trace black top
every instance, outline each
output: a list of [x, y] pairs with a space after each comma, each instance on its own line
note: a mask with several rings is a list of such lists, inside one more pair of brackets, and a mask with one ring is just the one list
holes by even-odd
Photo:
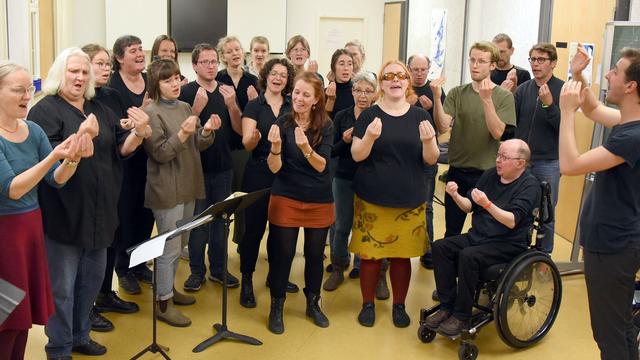
[[266, 159], [269, 153], [272, 144], [268, 140], [268, 134], [272, 125], [276, 123], [277, 119], [291, 111], [291, 103], [289, 97], [283, 97], [283, 102], [277, 115], [274, 114], [263, 93], [261, 93], [257, 99], [251, 100], [248, 102], [243, 113], [243, 117], [247, 117], [253, 119], [256, 123], [256, 128], [261, 132], [261, 138], [252, 152], [252, 157], [255, 159]]
[[499, 222], [486, 210], [471, 200], [471, 189], [466, 196], [472, 202], [472, 226], [468, 233], [471, 243], [476, 244], [500, 242], [508, 242], [527, 248], [530, 242], [529, 230], [533, 222], [533, 210], [540, 205], [541, 189], [540, 182], [527, 170], [517, 179], [508, 184], [501, 183], [500, 178], [494, 167], [485, 171], [476, 184], [476, 188], [484, 192], [489, 200], [497, 207], [514, 214], [515, 222], [515, 228], [511, 229]]
[[84, 114], [57, 95], [49, 95], [40, 100], [29, 112], [28, 118], [38, 124], [46, 133], [53, 148], [78, 130], [79, 126], [85, 119], [85, 114], [93, 113], [97, 118], [100, 129], [99, 135], [93, 140], [94, 148], [94, 156], [81, 160], [74, 175], [63, 188], [54, 188], [42, 182], [39, 189], [39, 200], [42, 210], [44, 231], [47, 236], [57, 242], [87, 249], [105, 248], [111, 245], [118, 223], [118, 196], [113, 194], [119, 194], [122, 180], [121, 156], [118, 149], [129, 133], [119, 126], [117, 118], [114, 113], [99, 102], [85, 101]]
[[523, 140], [528, 143], [531, 150], [531, 160], [558, 160], [558, 143], [560, 119], [559, 98], [564, 81], [552, 76], [547, 83], [553, 98], [553, 103], [547, 107], [543, 107], [541, 102], [538, 97], [539, 87], [534, 79], [530, 80], [519, 86], [514, 96], [515, 98], [516, 117], [517, 125], [515, 129], [515, 137]]
[[340, 83], [336, 81], [336, 97], [333, 109], [334, 110], [328, 114], [333, 119], [338, 112], [344, 109], [355, 106], [354, 97], [352, 91], [352, 82], [350, 81], [346, 83]]
[[236, 97], [241, 111], [244, 111], [245, 107], [248, 102], [247, 90], [249, 86], [253, 86], [257, 89], [258, 78], [254, 75], [246, 71], [243, 71], [243, 74], [236, 88], [231, 77], [228, 73], [226, 69], [224, 69], [218, 72], [215, 80], [224, 84], [228, 85], [233, 86], [236, 92]]
[[[215, 133], [215, 139], [212, 145], [200, 153], [204, 173], [215, 173], [232, 169], [231, 152], [231, 144], [241, 142], [240, 136], [233, 130], [228, 109], [224, 102], [224, 98], [218, 87], [212, 92], [207, 92], [208, 100], [207, 104], [199, 115], [200, 121], [203, 126], [209, 119], [212, 114], [216, 114], [221, 118], [222, 126]], [[190, 105], [193, 105], [196, 94], [200, 86], [196, 81], [192, 81], [182, 87], [179, 100], [185, 102]]]
[[[425, 95], [433, 102], [434, 100], [434, 96], [432, 91], [429, 85], [431, 81], [429, 79], [424, 85], [419, 87], [413, 86], [413, 89], [417, 96], [418, 97]], [[441, 95], [441, 103], [444, 105], [446, 97], [444, 90], [442, 88]], [[433, 111], [435, 106], [433, 106], [427, 110], [432, 119], [434, 118]], [[423, 108], [419, 100], [418, 99], [414, 105]]]
[[139, 107], [142, 105], [147, 88], [147, 77], [146, 73], [142, 73], [143, 78], [145, 83], [145, 87], [143, 91], [139, 94], [133, 93], [125, 84], [118, 70], [111, 74], [109, 81], [107, 85], [117, 91], [122, 97], [122, 102], [126, 111], [129, 107]]
[[626, 250], [629, 245], [640, 242], [640, 187], [637, 182], [640, 177], [640, 120], [614, 126], [607, 140], [602, 146], [615, 155], [622, 157], [625, 162], [608, 170], [597, 172], [593, 186], [584, 203], [580, 226], [580, 240], [585, 249], [592, 252], [605, 253], [618, 253]]
[[347, 130], [355, 125], [356, 120], [354, 110], [354, 106], [349, 107], [349, 108], [342, 110], [336, 114], [333, 120], [334, 126], [334, 140], [332, 153], [332, 157], [338, 157], [338, 163], [335, 177], [347, 180], [353, 180], [357, 168], [357, 164], [353, 159], [351, 152], [351, 143], [345, 143], [343, 139], [343, 133]]
[[419, 133], [419, 122], [426, 120], [433, 121], [425, 110], [411, 105], [409, 109], [403, 116], [391, 116], [384, 112], [377, 104], [362, 112], [354, 127], [353, 137], [363, 138], [367, 127], [377, 116], [382, 120], [382, 132], [380, 136], [374, 143], [368, 157], [359, 164], [354, 177], [354, 190], [358, 196], [368, 202], [383, 206], [398, 208], [415, 208], [426, 202], [426, 193], [424, 168], [425, 164], [422, 155], [422, 144]]
[[496, 69], [492, 71], [490, 77], [495, 84], [500, 85], [505, 81], [509, 72], [514, 68], [516, 69], [517, 82], [517, 86], [518, 86], [531, 79], [530, 73], [526, 70], [518, 66], [513, 65], [510, 69], [506, 70], [502, 70]]
[[[294, 132], [296, 124], [285, 126], [285, 120], [292, 115], [290, 113], [279, 118], [276, 122], [280, 128], [280, 132], [282, 140], [282, 167], [277, 173], [271, 190], [271, 194], [287, 197], [295, 200], [312, 203], [333, 203], [332, 184], [329, 167], [333, 138], [333, 123], [329, 120], [322, 130], [322, 138], [319, 144], [312, 147], [314, 151], [325, 159], [326, 163], [325, 169], [320, 173], [310, 164], [296, 144]], [[310, 145], [312, 142], [311, 135], [307, 130], [306, 134]]]
[[95, 101], [101, 102], [105, 106], [109, 108], [121, 119], [127, 118], [128, 116], [127, 112], [128, 108], [124, 104], [121, 94], [116, 90], [110, 87], [106, 86], [102, 86], [95, 89], [95, 95], [93, 99]]

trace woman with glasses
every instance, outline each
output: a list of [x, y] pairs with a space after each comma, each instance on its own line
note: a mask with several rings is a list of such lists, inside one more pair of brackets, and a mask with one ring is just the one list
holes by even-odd
[[[193, 115], [191, 108], [187, 103], [178, 100], [181, 84], [179, 66], [172, 60], [155, 60], [148, 68], [149, 95], [154, 101], [144, 109], [149, 116], [152, 133], [150, 137], [144, 141], [144, 147], [149, 157], [147, 165], [148, 172], [145, 190], [145, 206], [153, 211], [159, 234], [176, 229], [176, 222], [194, 214], [195, 199], [205, 199], [205, 190], [200, 153], [213, 143], [215, 130], [221, 126], [220, 117], [213, 115], [202, 126], [197, 116]], [[172, 326], [185, 327], [191, 325], [191, 320], [172, 305], [190, 305], [195, 303], [195, 298], [178, 292], [174, 286], [175, 275], [178, 267], [178, 261], [182, 246], [182, 238], [187, 241], [187, 233], [182, 236], [166, 241], [162, 255], [156, 259], [157, 294], [156, 303], [156, 318]]]
[[439, 155], [435, 131], [428, 113], [422, 109], [411, 105], [407, 100], [407, 95], [412, 91], [410, 74], [404, 63], [394, 60], [384, 64], [378, 77], [381, 98], [377, 104], [363, 111], [353, 128], [351, 152], [354, 160], [359, 163], [353, 181], [355, 194], [354, 202], [353, 234], [349, 249], [361, 257], [360, 281], [364, 304], [357, 320], [364, 326], [373, 326], [375, 319], [374, 297], [382, 260], [388, 258], [390, 262], [390, 275], [393, 292], [393, 322], [396, 327], [408, 327], [410, 320], [404, 304], [409, 285], [411, 270], [410, 258], [421, 256], [427, 249], [425, 212], [426, 194], [424, 171], [425, 164], [435, 164]]
[[[249, 101], [243, 115], [243, 144], [246, 150], [251, 151], [251, 156], [246, 165], [241, 191], [250, 192], [272, 187], [274, 175], [269, 169], [267, 162], [270, 144], [267, 138], [270, 129], [279, 117], [290, 112], [291, 108], [291, 100], [285, 95], [291, 92], [295, 72], [290, 62], [286, 59], [273, 59], [268, 61], [262, 69], [259, 79], [259, 87], [264, 90], [257, 99]], [[252, 279], [259, 251], [260, 243], [266, 227], [269, 198], [265, 196], [245, 210], [246, 220], [246, 229], [239, 247], [242, 277], [240, 299], [240, 305], [249, 308], [257, 307], [253, 290]]]
[[[62, 187], [75, 172], [79, 158], [79, 136], [73, 135], [53, 149], [42, 129], [32, 121], [26, 120], [28, 105], [34, 93], [31, 76], [25, 68], [15, 63], [0, 62], [0, 230], [0, 278], [25, 291], [25, 297], [5, 321], [0, 324], [0, 359], [15, 360], [23, 359], [29, 330], [33, 324], [46, 325], [49, 317], [54, 311], [54, 307], [45, 250], [42, 220], [37, 195], [37, 186], [43, 179], [52, 187]], [[85, 138], [84, 142], [90, 143], [90, 138]]]
[[363, 111], [371, 106], [377, 97], [376, 90], [377, 85], [374, 77], [365, 71], [355, 75], [353, 79], [352, 98], [355, 105], [341, 111], [337, 113], [333, 120], [334, 124], [334, 146], [332, 152], [332, 156], [337, 159], [337, 169], [333, 181], [333, 194], [336, 207], [336, 218], [334, 235], [331, 241], [331, 261], [332, 269], [330, 276], [323, 285], [323, 290], [332, 291], [337, 289], [344, 280], [343, 273], [349, 265], [350, 259], [348, 248], [349, 235], [353, 224], [353, 179], [357, 166], [351, 155], [352, 134], [355, 123]]
[[314, 73], [320, 80], [324, 88], [324, 78], [318, 72], [318, 65], [316, 60], [310, 60], [306, 69], [305, 66], [306, 65], [311, 53], [308, 41], [301, 35], [295, 35], [287, 41], [286, 56], [292, 63], [297, 74], [298, 74], [304, 71], [309, 71]]

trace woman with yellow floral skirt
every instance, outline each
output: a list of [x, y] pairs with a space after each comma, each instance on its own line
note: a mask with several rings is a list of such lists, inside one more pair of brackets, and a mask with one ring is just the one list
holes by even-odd
[[353, 130], [352, 154], [355, 161], [360, 163], [354, 178], [354, 222], [350, 250], [361, 256], [360, 280], [363, 304], [358, 320], [362, 326], [373, 326], [375, 319], [374, 295], [382, 261], [386, 257], [390, 262], [390, 275], [393, 293], [393, 322], [396, 327], [407, 327], [410, 322], [404, 303], [408, 289], [411, 273], [410, 258], [421, 256], [427, 250], [425, 213], [426, 191], [424, 184], [424, 166], [435, 163], [439, 155], [433, 121], [427, 112], [410, 104], [406, 99], [411, 91], [410, 74], [405, 65], [398, 61], [390, 61], [383, 66], [378, 78], [381, 98], [377, 104], [363, 111]]

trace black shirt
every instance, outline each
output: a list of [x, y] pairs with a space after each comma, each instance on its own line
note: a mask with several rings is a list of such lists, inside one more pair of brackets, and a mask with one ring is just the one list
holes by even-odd
[[231, 77], [228, 73], [226, 69], [224, 69], [218, 72], [215, 80], [224, 84], [228, 85], [233, 86], [236, 92], [236, 98], [240, 108], [243, 112], [248, 101], [247, 89], [252, 86], [257, 89], [258, 78], [254, 75], [246, 71], [243, 71], [243, 74], [236, 88]]
[[607, 253], [616, 253], [624, 251], [632, 244], [640, 242], [640, 187], [638, 183], [640, 176], [640, 120], [614, 126], [607, 140], [602, 146], [613, 154], [624, 158], [624, 163], [604, 171], [597, 172], [593, 186], [584, 203], [580, 226], [580, 240], [585, 249], [592, 252]]
[[340, 83], [336, 81], [336, 96], [333, 111], [328, 114], [333, 119], [336, 114], [340, 111], [347, 108], [355, 106], [354, 97], [352, 91], [352, 82], [350, 81], [346, 83]]
[[105, 106], [111, 109], [119, 119], [128, 118], [127, 109], [122, 101], [122, 97], [117, 90], [106, 86], [102, 86], [95, 89], [95, 95], [92, 101], [97, 101], [102, 103]]
[[122, 180], [122, 166], [119, 148], [129, 134], [121, 128], [114, 113], [99, 102], [85, 101], [84, 114], [57, 95], [49, 95], [40, 100], [29, 112], [28, 118], [38, 124], [46, 133], [53, 147], [56, 146], [78, 130], [79, 126], [85, 119], [85, 114], [94, 114], [99, 122], [100, 134], [93, 140], [94, 148], [94, 156], [81, 160], [75, 173], [63, 188], [54, 188], [42, 182], [39, 189], [39, 200], [42, 210], [44, 231], [47, 236], [57, 242], [87, 249], [96, 249], [105, 248], [111, 245], [118, 223], [118, 196], [113, 194], [119, 194]]
[[539, 91], [539, 87], [533, 78], [519, 86], [514, 96], [515, 100], [516, 117], [517, 125], [515, 129], [515, 137], [523, 140], [528, 143], [531, 150], [531, 160], [558, 160], [558, 143], [560, 119], [559, 98], [564, 81], [552, 76], [547, 83], [553, 99], [553, 103], [547, 107], [543, 107], [541, 102], [538, 97]]
[[354, 106], [349, 107], [349, 108], [342, 110], [336, 114], [333, 121], [334, 125], [334, 140], [332, 153], [332, 157], [338, 157], [338, 163], [335, 177], [347, 180], [353, 180], [357, 168], [357, 164], [353, 159], [351, 152], [351, 143], [345, 143], [343, 139], [343, 133], [347, 130], [355, 125], [356, 120], [354, 110]]
[[117, 91], [117, 93], [121, 95], [122, 100], [125, 110], [131, 107], [139, 107], [142, 105], [147, 88], [147, 77], [146, 73], [142, 73], [143, 78], [145, 83], [145, 87], [143, 91], [139, 94], [134, 93], [127, 87], [122, 78], [118, 70], [111, 74], [109, 81], [107, 85]]
[[415, 208], [425, 203], [426, 197], [424, 166], [422, 151], [422, 144], [419, 133], [419, 122], [426, 120], [432, 120], [426, 111], [412, 105], [407, 112], [400, 116], [391, 116], [384, 112], [377, 104], [362, 112], [354, 127], [353, 137], [363, 138], [367, 127], [377, 116], [382, 120], [382, 132], [380, 136], [374, 143], [368, 157], [359, 164], [354, 177], [354, 190], [358, 196], [368, 202], [383, 206], [398, 208]]
[[[233, 130], [229, 113], [222, 94], [219, 92], [219, 84], [213, 92], [207, 92], [208, 102], [202, 111], [199, 116], [200, 121], [203, 126], [209, 119], [212, 114], [216, 114], [221, 118], [222, 126], [215, 133], [215, 138], [213, 144], [205, 150], [200, 153], [204, 173], [215, 173], [232, 169], [231, 152], [231, 145], [232, 141], [236, 143], [241, 140], [238, 134]], [[193, 105], [196, 94], [200, 86], [196, 81], [192, 81], [182, 87], [179, 100], [185, 102], [190, 105]]]
[[[419, 87], [413, 86], [413, 89], [416, 94], [418, 98], [423, 95], [426, 95], [433, 103], [434, 99], [434, 95], [429, 85], [431, 81], [429, 79], [424, 85]], [[446, 97], [444, 90], [441, 90], [441, 103], [444, 105]], [[434, 106], [427, 110], [432, 119], [434, 118], [433, 114]], [[414, 105], [423, 108], [419, 100], [418, 99]]]
[[[296, 144], [294, 130], [297, 124], [284, 124], [291, 114], [290, 112], [277, 120], [282, 140], [282, 166], [276, 175], [271, 192], [272, 194], [286, 197], [303, 202], [316, 203], [333, 203], [332, 184], [329, 167], [333, 138], [333, 125], [331, 121], [327, 122], [322, 130], [322, 139], [317, 145], [312, 146], [314, 151], [326, 160], [325, 169], [319, 173], [309, 162]], [[306, 134], [310, 145], [313, 140], [308, 130]]]
[[505, 81], [509, 72], [514, 68], [516, 69], [517, 82], [517, 86], [518, 86], [531, 79], [530, 73], [526, 70], [518, 66], [513, 65], [510, 69], [506, 70], [502, 70], [496, 69], [491, 72], [490, 78], [495, 84], [500, 85]]
[[473, 201], [469, 192], [466, 196], [472, 202], [472, 226], [468, 233], [471, 244], [478, 244], [496, 242], [508, 242], [521, 245], [524, 249], [530, 244], [529, 230], [533, 222], [533, 210], [539, 206], [541, 194], [540, 182], [527, 170], [517, 179], [508, 184], [503, 184], [494, 167], [485, 171], [476, 184], [476, 188], [484, 192], [489, 200], [497, 207], [514, 214], [515, 222], [515, 228], [511, 229], [499, 222], [486, 210], [478, 205]]
[[252, 157], [255, 159], [266, 159], [269, 153], [272, 144], [268, 141], [268, 134], [272, 125], [276, 123], [277, 119], [291, 111], [291, 103], [289, 97], [283, 97], [283, 102], [277, 115], [274, 114], [263, 93], [261, 93], [258, 98], [249, 101], [242, 116], [249, 118], [256, 122], [256, 127], [262, 135], [256, 147], [252, 151]]

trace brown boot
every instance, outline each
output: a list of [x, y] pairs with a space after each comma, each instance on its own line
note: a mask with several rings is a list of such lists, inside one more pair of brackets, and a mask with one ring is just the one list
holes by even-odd
[[173, 303], [176, 305], [191, 305], [195, 303], [196, 301], [195, 297], [190, 295], [185, 294], [178, 292], [174, 287], [173, 292], [174, 296], [173, 297]]
[[323, 289], [327, 291], [333, 291], [337, 289], [344, 281], [344, 272], [345, 268], [341, 266], [337, 266], [336, 264], [333, 264], [333, 270], [328, 278], [323, 285]]
[[172, 326], [179, 327], [186, 327], [191, 325], [191, 320], [180, 311], [174, 307], [173, 303], [173, 301], [169, 300], [163, 300], [156, 302], [156, 318]]

